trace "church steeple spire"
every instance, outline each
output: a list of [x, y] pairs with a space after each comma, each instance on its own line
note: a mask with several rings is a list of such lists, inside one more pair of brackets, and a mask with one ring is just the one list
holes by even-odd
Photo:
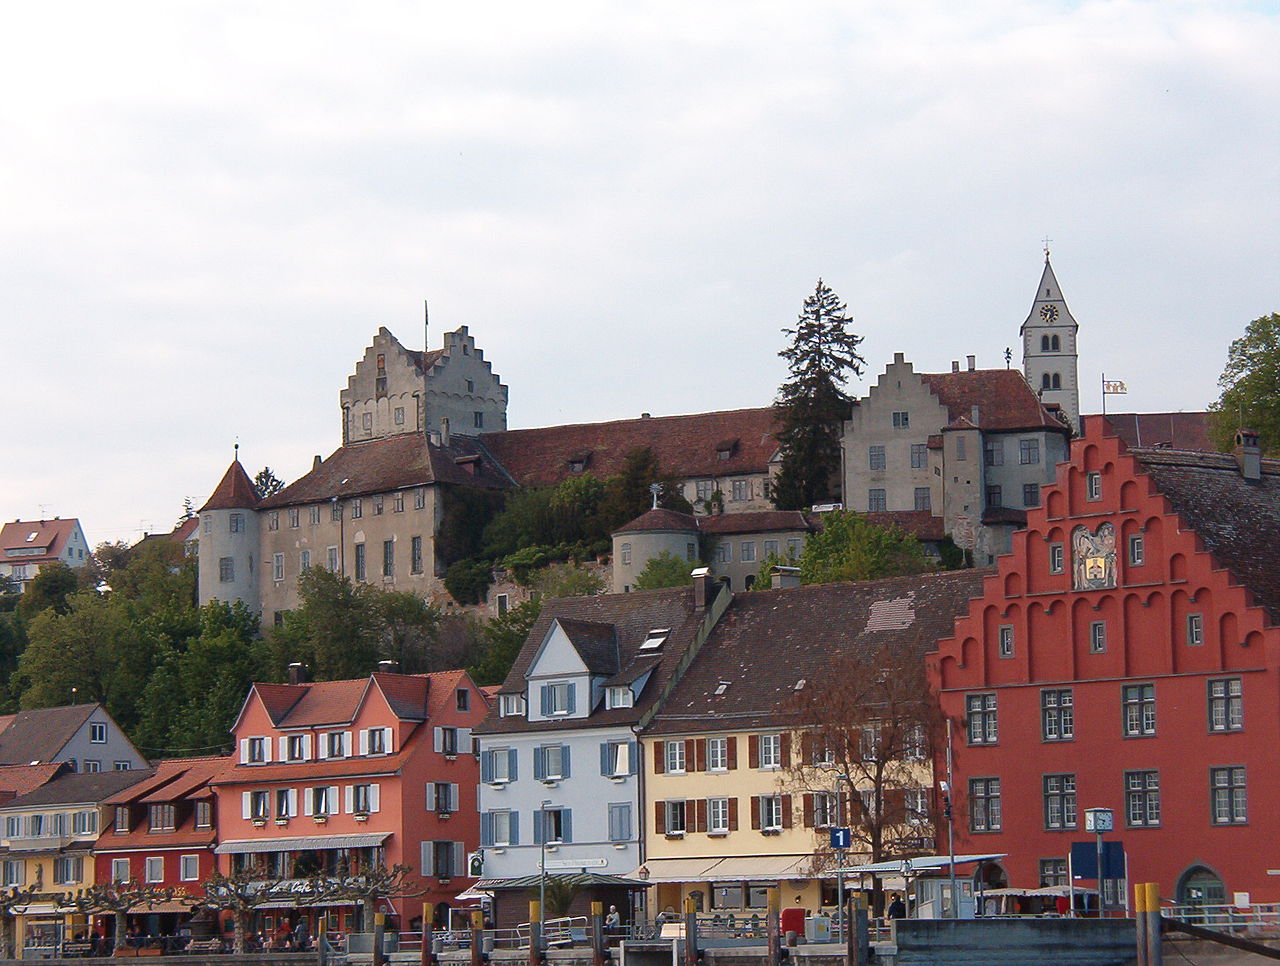
[[1053, 270], [1047, 238], [1044, 245], [1045, 263], [1031, 310], [1021, 327], [1024, 376], [1045, 402], [1058, 404], [1074, 429], [1079, 427], [1079, 406], [1077, 337], [1078, 325], [1071, 314]]

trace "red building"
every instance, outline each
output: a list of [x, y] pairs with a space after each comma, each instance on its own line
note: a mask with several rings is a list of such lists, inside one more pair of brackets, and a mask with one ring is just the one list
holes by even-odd
[[[487, 716], [488, 699], [463, 670], [419, 675], [375, 673], [364, 679], [283, 685], [255, 684], [233, 729], [237, 751], [233, 764], [213, 780], [219, 806], [218, 853], [223, 872], [264, 865], [273, 876], [288, 878], [402, 864], [413, 868], [415, 889], [426, 888], [424, 896], [391, 900], [385, 908], [408, 928], [424, 901], [431, 903], [442, 921], [456, 896], [475, 881], [466, 877], [466, 854], [479, 846], [479, 823], [476, 795], [479, 773], [470, 738], [471, 728]], [[357, 904], [301, 910], [265, 908], [255, 929], [270, 931], [286, 918], [292, 927], [303, 917], [309, 932], [365, 929]]]
[[1230, 902], [1233, 893], [1248, 892], [1253, 902], [1280, 900], [1280, 880], [1267, 871], [1279, 867], [1280, 816], [1269, 808], [1280, 792], [1275, 756], [1280, 730], [1280, 464], [1260, 460], [1255, 437], [1243, 433], [1236, 455], [1127, 448], [1101, 417], [1090, 417], [1056, 478], [992, 578], [927, 662], [944, 715], [958, 724], [953, 738], [957, 852], [1008, 853], [1008, 858], [979, 872], [987, 883], [1026, 887], [1066, 883], [1070, 843], [1094, 841], [1084, 829], [1085, 808], [1111, 808], [1116, 829], [1106, 837], [1124, 844], [1130, 882], [1159, 882], [1162, 897], [1182, 902]]

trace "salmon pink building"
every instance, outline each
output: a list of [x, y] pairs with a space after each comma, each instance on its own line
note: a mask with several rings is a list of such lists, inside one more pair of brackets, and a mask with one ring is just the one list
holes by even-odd
[[1272, 805], [1280, 796], [1280, 770], [1275, 763], [1280, 731], [1280, 464], [1261, 460], [1255, 435], [1241, 431], [1235, 455], [1126, 447], [1102, 417], [1086, 417], [1084, 431], [1026, 523], [983, 592], [928, 659], [931, 684], [953, 723], [956, 852], [1008, 854], [977, 873], [986, 884], [1025, 887], [1066, 884], [1071, 843], [1095, 841], [1083, 826], [1085, 809], [1110, 808], [1116, 828], [1105, 839], [1123, 843], [1130, 882], [1158, 882], [1162, 898], [1188, 904], [1230, 903], [1244, 892], [1254, 903], [1280, 900], [1279, 817]]
[[[318, 873], [340, 876], [367, 868], [411, 866], [411, 891], [426, 890], [412, 898], [391, 898], [380, 907], [407, 929], [426, 901], [443, 922], [455, 897], [475, 881], [466, 877], [466, 854], [480, 842], [476, 792], [479, 776], [470, 731], [488, 712], [487, 698], [463, 670], [417, 675], [379, 672], [362, 679], [311, 683], [255, 684], [233, 729], [236, 751], [233, 763], [213, 780], [219, 809], [217, 854], [221, 871], [263, 868], [271, 878], [300, 879]], [[279, 908], [263, 907], [253, 928], [270, 932], [287, 922], [294, 929], [301, 918], [310, 936], [319, 930], [348, 932], [367, 928], [357, 901], [301, 910], [282, 901]]]

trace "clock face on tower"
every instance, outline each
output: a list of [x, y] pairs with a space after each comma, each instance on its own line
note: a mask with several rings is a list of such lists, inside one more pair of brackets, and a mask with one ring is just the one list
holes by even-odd
[[1056, 307], [1051, 305], [1047, 305], [1041, 308], [1040, 314], [1043, 319], [1048, 322], [1054, 322], [1058, 316], [1058, 311]]

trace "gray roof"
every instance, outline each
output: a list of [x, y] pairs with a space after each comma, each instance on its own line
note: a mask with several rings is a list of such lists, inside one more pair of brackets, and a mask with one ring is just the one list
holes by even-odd
[[52, 761], [95, 711], [100, 710], [100, 704], [90, 703], [19, 711], [0, 734], [0, 764], [26, 764]]
[[99, 803], [125, 788], [150, 778], [156, 770], [150, 768], [143, 769], [62, 774], [31, 792], [11, 800], [4, 805], [4, 809], [20, 809], [41, 805]]

